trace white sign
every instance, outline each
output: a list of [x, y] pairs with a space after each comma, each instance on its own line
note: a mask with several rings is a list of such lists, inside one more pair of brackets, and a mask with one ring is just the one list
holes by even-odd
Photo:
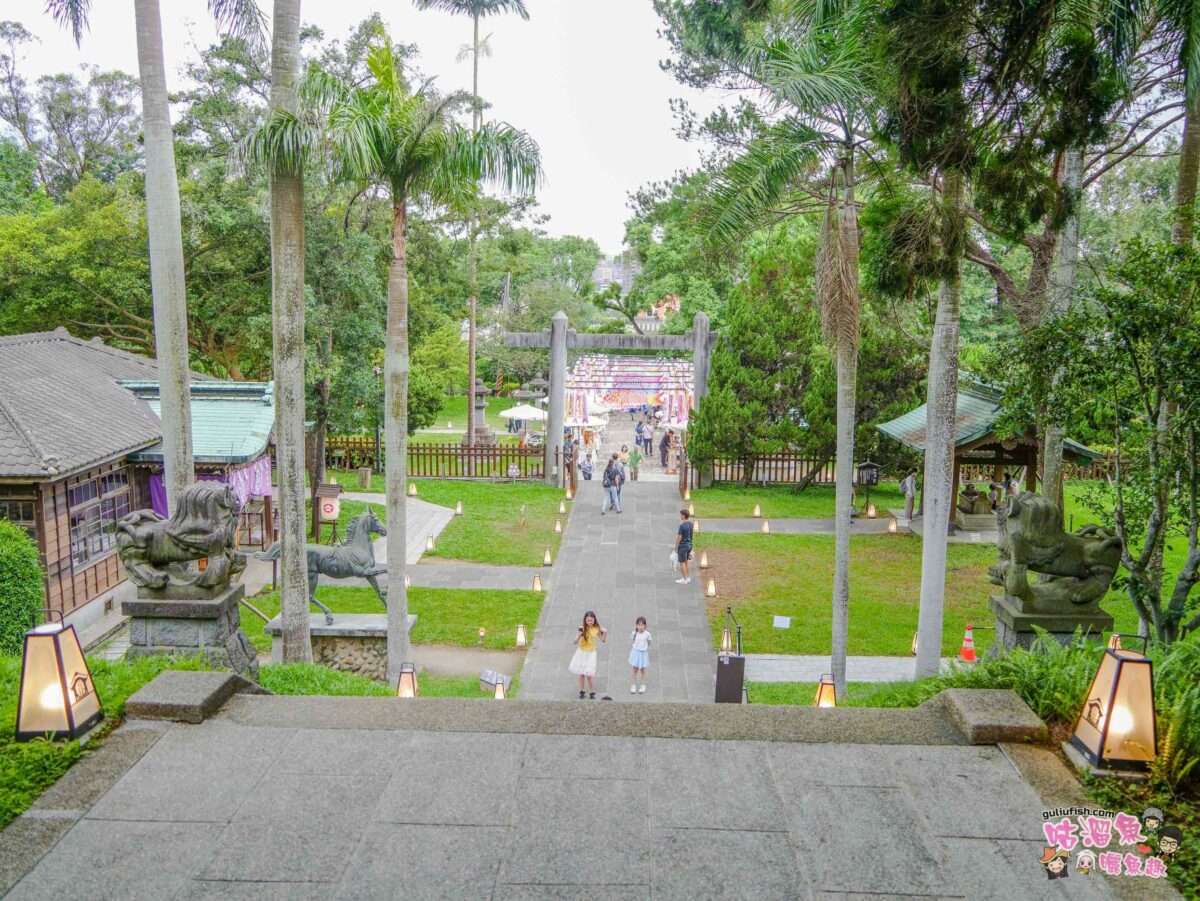
[[791, 617], [775, 615], [773, 619], [774, 628], [783, 629], [790, 629]]

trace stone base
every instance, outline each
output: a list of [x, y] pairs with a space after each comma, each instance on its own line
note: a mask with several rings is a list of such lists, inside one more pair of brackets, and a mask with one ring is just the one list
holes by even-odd
[[1030, 650], [1037, 638], [1035, 627], [1046, 632], [1063, 646], [1073, 641], [1076, 630], [1080, 630], [1089, 641], [1102, 642], [1104, 632], [1112, 629], [1115, 620], [1098, 606], [1077, 612], [1057, 613], [1030, 613], [1021, 611], [1018, 600], [1004, 595], [991, 595], [990, 604], [996, 616], [996, 638], [988, 653], [992, 656], [1020, 647]]
[[[314, 662], [334, 669], [355, 673], [382, 681], [386, 679], [387, 665], [386, 614], [335, 614], [334, 624], [326, 624], [323, 615], [310, 615], [310, 634]], [[282, 620], [278, 615], [264, 626], [264, 631], [272, 637], [272, 662], [282, 662]], [[416, 615], [408, 614], [408, 629], [410, 633], [417, 619]]]
[[1114, 778], [1137, 783], [1144, 783], [1148, 781], [1148, 774], [1140, 771], [1100, 768], [1093, 766], [1081, 752], [1069, 740], [1060, 745], [1066, 757], [1078, 770], [1086, 775], [1092, 775], [1104, 778]]
[[258, 674], [257, 653], [240, 626], [239, 603], [244, 594], [244, 585], [229, 585], [215, 597], [194, 599], [163, 598], [157, 599], [139, 598], [122, 603], [122, 613], [130, 617], [130, 646], [126, 656], [133, 658], [162, 654], [185, 656], [202, 655], [214, 666], [230, 670], [234, 673], [256, 679]]
[[[474, 432], [474, 445], [493, 446], [498, 445], [498, 439], [495, 431], [489, 427], [485, 426], [477, 426]], [[467, 443], [465, 435], [460, 443], [465, 447]]]
[[961, 530], [979, 532], [997, 532], [997, 522], [995, 514], [989, 510], [984, 513], [966, 513], [961, 510], [955, 509], [955, 523]]

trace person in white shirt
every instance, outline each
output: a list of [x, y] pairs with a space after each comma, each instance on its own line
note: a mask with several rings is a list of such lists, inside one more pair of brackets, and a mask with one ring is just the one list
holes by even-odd
[[[632, 634], [632, 646], [629, 657], [629, 662], [632, 668], [632, 676], [631, 693], [645, 693], [645, 672], [649, 665], [649, 659], [648, 652], [653, 639], [647, 629], [647, 619], [643, 616], [638, 616], [635, 623], [635, 629]], [[641, 677], [641, 685], [638, 684], [639, 673]]]
[[905, 477], [901, 482], [901, 490], [905, 499], [904, 516], [906, 520], [911, 521], [913, 516], [916, 491], [916, 474], [917, 470], [914, 468], [909, 470]]

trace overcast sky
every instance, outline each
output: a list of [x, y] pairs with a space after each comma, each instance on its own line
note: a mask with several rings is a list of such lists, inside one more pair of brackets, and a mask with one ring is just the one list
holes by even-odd
[[[493, 57], [481, 61], [481, 94], [492, 106], [486, 115], [528, 130], [541, 146], [547, 181], [538, 196], [542, 210], [552, 216], [547, 228], [553, 235], [576, 234], [594, 238], [606, 253], [620, 251], [628, 192], [650, 181], [660, 180], [698, 163], [698, 148], [676, 139], [668, 99], [683, 96], [699, 109], [709, 109], [723, 98], [701, 96], [684, 88], [658, 68], [669, 48], [655, 33], [659, 23], [649, 0], [526, 0], [530, 21], [510, 16], [484, 21], [480, 31], [492, 34]], [[395, 40], [419, 45], [421, 69], [437, 76], [440, 89], [470, 88], [471, 62], [455, 63], [458, 48], [470, 41], [470, 20], [437, 12], [416, 12], [409, 0], [382, 3], [365, 0], [303, 0], [303, 20], [323, 29], [327, 38], [343, 38], [354, 24], [378, 10]], [[21, 64], [30, 83], [41, 75], [75, 69], [85, 63], [137, 73], [133, 0], [94, 0], [90, 32], [80, 48], [45, 13], [45, 0], [0, 0], [0, 18], [20, 21], [41, 40]], [[169, 88], [178, 88], [182, 63], [216, 38], [203, 0], [161, 0]], [[270, 15], [269, 0], [259, 4]]]

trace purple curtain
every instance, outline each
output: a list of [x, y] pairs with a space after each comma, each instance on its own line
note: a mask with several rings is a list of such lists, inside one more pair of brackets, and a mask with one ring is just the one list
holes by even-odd
[[[272, 495], [271, 476], [271, 465], [269, 453], [264, 455], [226, 474], [206, 474], [198, 476], [198, 480], [209, 481], [216, 481], [228, 484], [232, 489], [240, 504], [244, 506], [251, 497], [263, 497]], [[164, 479], [162, 473], [153, 473], [150, 477], [150, 491], [153, 511], [165, 517], [169, 514]]]

